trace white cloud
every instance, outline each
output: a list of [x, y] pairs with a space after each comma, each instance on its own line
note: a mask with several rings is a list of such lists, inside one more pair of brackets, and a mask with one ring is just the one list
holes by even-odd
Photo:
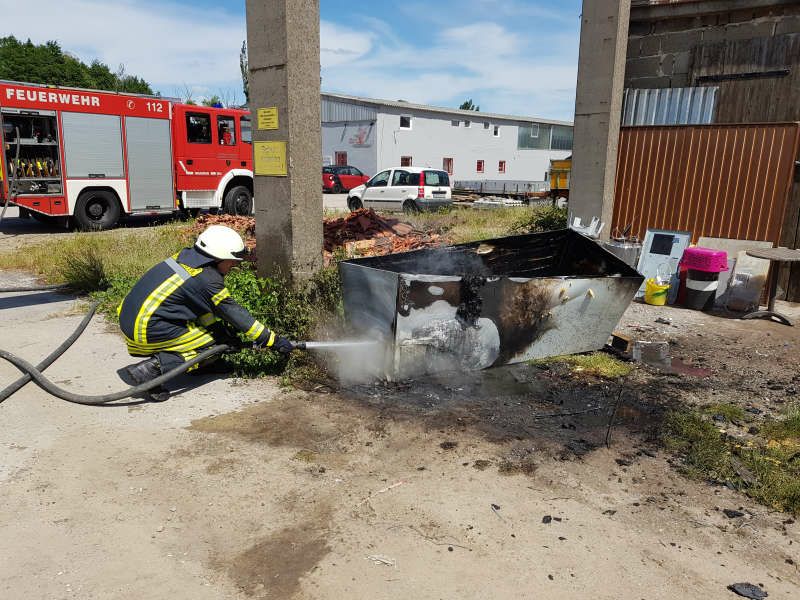
[[221, 11], [193, 9], [165, 2], [149, 3], [116, 0], [112, 2], [101, 0], [40, 0], [36, 2], [14, 2], [4, 9], [4, 23], [13, 23], [13, 35], [43, 43], [43, 36], [58, 40], [64, 49], [73, 52], [86, 61], [99, 58], [113, 69], [124, 62], [127, 72], [143, 77], [157, 87], [165, 85], [204, 85], [212, 87], [228, 85], [238, 79], [238, 51], [245, 36], [245, 22]]
[[[374, 17], [354, 15], [350, 24], [321, 22], [321, 62], [324, 89], [376, 97], [455, 106], [469, 96], [486, 111], [571, 119], [577, 66], [577, 18], [574, 29], [562, 25], [522, 31], [515, 21], [493, 22], [490, 17], [498, 18], [520, 10], [528, 19], [564, 20], [564, 14], [511, 0], [462, 0], [462, 12], [449, 11], [445, 1], [435, 12], [417, 12], [443, 24], [432, 37], [413, 44], [399, 28]], [[188, 88], [196, 99], [216, 94], [242, 101], [238, 54], [246, 33], [245, 18], [221, 10], [192, 8], [169, 1], [97, 0], [40, 0], [36, 2], [5, 2], [3, 23], [13, 23], [12, 35], [40, 42], [56, 38], [63, 48], [88, 62], [96, 58], [115, 68], [124, 63], [128, 73], [141, 76], [167, 95], [183, 95]]]
[[[532, 36], [525, 36], [497, 23], [481, 21], [441, 29], [434, 44], [421, 48], [395, 38], [375, 37], [373, 50], [359, 59], [346, 64], [329, 66], [323, 69], [323, 82], [326, 89], [395, 100], [402, 99], [415, 102], [455, 106], [469, 96], [485, 111], [571, 120], [574, 107], [574, 91], [577, 73], [578, 38], [575, 34], [557, 32]], [[384, 23], [374, 23], [376, 30], [389, 27]]]
[[360, 32], [332, 23], [322, 21], [320, 25], [320, 45], [321, 63], [323, 67], [330, 67], [347, 64], [363, 57], [371, 50], [373, 43], [373, 34]]

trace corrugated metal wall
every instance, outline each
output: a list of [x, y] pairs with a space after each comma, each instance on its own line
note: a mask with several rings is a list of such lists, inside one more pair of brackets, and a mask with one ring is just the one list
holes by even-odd
[[780, 242], [800, 141], [800, 123], [751, 124], [639, 127], [626, 127], [621, 130], [617, 170], [613, 230], [621, 230], [631, 223], [633, 235], [643, 237], [647, 228], [691, 231], [694, 241], [703, 236]]
[[707, 87], [671, 88], [649, 89], [628, 88], [624, 90], [622, 126], [657, 125], [706, 124], [713, 123], [718, 87]]
[[350, 123], [360, 121], [374, 121], [377, 116], [377, 112], [376, 108], [364, 105], [348, 102], [343, 102], [330, 99], [323, 96], [321, 104], [321, 121], [324, 123]]

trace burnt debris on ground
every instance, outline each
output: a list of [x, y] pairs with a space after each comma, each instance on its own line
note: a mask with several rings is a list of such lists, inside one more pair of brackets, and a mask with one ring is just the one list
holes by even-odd
[[[344, 256], [376, 256], [438, 246], [444, 243], [439, 234], [418, 231], [411, 225], [393, 217], [379, 216], [373, 209], [360, 209], [341, 217], [327, 218], [323, 220], [323, 243], [325, 264], [329, 264], [337, 252], [342, 252]], [[256, 247], [255, 218], [243, 216], [201, 214], [192, 228], [193, 233], [198, 234], [210, 225], [216, 224], [225, 225], [239, 231], [246, 240], [247, 247], [252, 250]]]

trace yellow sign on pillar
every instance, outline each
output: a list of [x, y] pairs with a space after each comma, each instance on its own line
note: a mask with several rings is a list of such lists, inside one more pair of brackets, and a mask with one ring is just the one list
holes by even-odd
[[257, 111], [257, 128], [260, 130], [276, 130], [279, 128], [278, 107], [268, 107], [266, 108], [259, 108]]
[[287, 147], [285, 141], [269, 141], [265, 142], [254, 142], [254, 159], [255, 175], [278, 176], [287, 176]]

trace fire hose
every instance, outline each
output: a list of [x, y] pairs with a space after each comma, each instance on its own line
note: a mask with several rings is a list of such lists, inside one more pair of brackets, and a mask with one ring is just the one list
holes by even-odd
[[[225, 352], [240, 349], [228, 344], [219, 344], [207, 349], [194, 358], [175, 368], [145, 383], [116, 392], [102, 395], [87, 395], [77, 394], [58, 386], [43, 375], [43, 371], [65, 353], [84, 332], [96, 311], [98, 303], [93, 303], [78, 326], [68, 338], [36, 366], [22, 358], [0, 348], [0, 358], [10, 363], [23, 372], [23, 376], [0, 391], [0, 404], [31, 381], [50, 394], [68, 402], [84, 405], [103, 405], [141, 394], [158, 387], [184, 373], [194, 366], [212, 357]], [[349, 346], [371, 345], [376, 342], [302, 342], [293, 342], [293, 346], [298, 350], [333, 349]], [[42, 291], [60, 289], [67, 287], [62, 285], [0, 288], [0, 292], [31, 291]]]
[[[44, 376], [42, 372], [69, 349], [85, 330], [92, 318], [98, 305], [94, 303], [73, 333], [60, 345], [36, 366], [25, 360], [5, 350], [0, 350], [0, 358], [9, 362], [25, 374], [0, 392], [0, 404], [31, 381], [50, 394], [68, 402], [85, 405], [102, 405], [141, 394], [157, 387], [186, 372], [192, 367], [212, 357], [235, 348], [227, 344], [219, 344], [207, 349], [194, 358], [158, 377], [142, 384], [112, 393], [101, 395], [87, 395], [77, 394], [58, 386]], [[42, 291], [62, 288], [66, 286], [39, 286], [30, 287], [0, 288], [0, 292], [29, 291]]]

